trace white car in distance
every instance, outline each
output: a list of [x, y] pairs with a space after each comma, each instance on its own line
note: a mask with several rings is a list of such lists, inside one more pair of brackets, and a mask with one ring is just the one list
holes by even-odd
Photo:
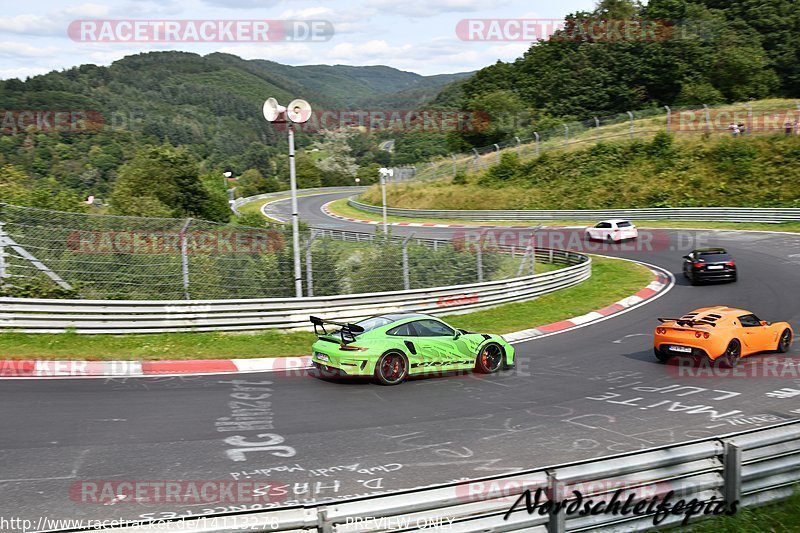
[[630, 221], [622, 219], [613, 219], [600, 222], [593, 227], [590, 227], [585, 230], [586, 239], [610, 242], [619, 242], [623, 240], [634, 239], [638, 238], [638, 230], [634, 224]]

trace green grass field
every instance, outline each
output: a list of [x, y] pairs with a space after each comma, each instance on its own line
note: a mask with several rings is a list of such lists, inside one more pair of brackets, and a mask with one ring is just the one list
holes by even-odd
[[[214, 333], [183, 333], [117, 336], [105, 335], [1, 333], [0, 338], [0, 355], [5, 359], [145, 360], [172, 359], [213, 359], [271, 357], [307, 355], [315, 336], [308, 332], [268, 332], [253, 334]], [[650, 270], [630, 262], [603, 258], [594, 258], [593, 277], [580, 285], [544, 296], [534, 301], [503, 305], [494, 309], [444, 318], [456, 327], [472, 330], [507, 333], [554, 322], [593, 311], [633, 294], [651, 281]]]

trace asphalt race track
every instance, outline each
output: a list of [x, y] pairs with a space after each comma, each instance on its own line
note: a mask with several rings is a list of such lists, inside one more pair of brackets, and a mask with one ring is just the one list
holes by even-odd
[[[267, 482], [272, 505], [410, 488], [465, 478], [493, 475], [731, 433], [800, 417], [800, 366], [782, 377], [764, 376], [763, 363], [773, 355], [753, 356], [739, 365], [753, 377], [680, 377], [676, 365], [660, 365], [653, 356], [651, 341], [656, 317], [678, 315], [697, 307], [722, 304], [750, 309], [765, 320], [787, 320], [800, 332], [800, 236], [749, 232], [655, 231], [648, 251], [613, 244], [597, 251], [659, 265], [676, 274], [676, 287], [652, 303], [595, 325], [517, 345], [518, 367], [494, 376], [461, 375], [415, 380], [396, 387], [383, 387], [366, 382], [328, 382], [308, 377], [263, 373], [232, 377], [219, 376], [110, 379], [0, 380], [0, 454], [5, 479], [0, 479], [0, 516], [109, 519], [187, 515], [247, 508], [246, 503], [181, 504], [122, 501], [92, 503], [91, 488], [106, 481], [205, 480]], [[691, 287], [680, 274], [681, 256], [694, 246], [725, 245], [740, 266], [738, 284]], [[319, 206], [343, 194], [301, 198], [301, 217], [312, 225], [373, 232], [376, 227], [333, 220], [322, 214]], [[274, 430], [223, 431], [233, 409], [245, 409], [255, 402], [271, 416]], [[466, 230], [443, 228], [395, 228], [394, 232], [447, 237]], [[544, 232], [545, 242], [569, 242], [573, 229]], [[501, 238], [513, 240], [523, 230], [497, 229]], [[285, 213], [289, 202], [279, 202], [270, 210]], [[789, 356], [800, 355], [796, 344]]]

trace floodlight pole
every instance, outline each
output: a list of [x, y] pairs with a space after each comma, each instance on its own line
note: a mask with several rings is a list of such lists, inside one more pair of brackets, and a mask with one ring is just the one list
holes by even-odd
[[288, 131], [289, 152], [290, 174], [290, 181], [292, 216], [293, 249], [294, 261], [294, 273], [296, 297], [300, 299], [303, 295], [302, 282], [302, 275], [300, 249], [299, 228], [299, 220], [297, 194], [296, 172], [295, 163], [294, 128], [291, 122], [287, 121]]

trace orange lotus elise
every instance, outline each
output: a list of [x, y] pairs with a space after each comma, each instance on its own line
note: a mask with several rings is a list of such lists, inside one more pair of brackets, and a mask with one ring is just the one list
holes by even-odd
[[665, 362], [674, 356], [685, 356], [706, 357], [712, 361], [719, 359], [722, 364], [729, 367], [735, 366], [741, 357], [760, 352], [776, 351], [782, 353], [787, 352], [791, 347], [793, 331], [789, 324], [785, 322], [772, 323], [761, 320], [749, 311], [721, 306], [698, 309], [684, 315], [680, 318], [658, 318], [661, 323], [655, 330], [654, 343], [654, 352], [659, 361]]

